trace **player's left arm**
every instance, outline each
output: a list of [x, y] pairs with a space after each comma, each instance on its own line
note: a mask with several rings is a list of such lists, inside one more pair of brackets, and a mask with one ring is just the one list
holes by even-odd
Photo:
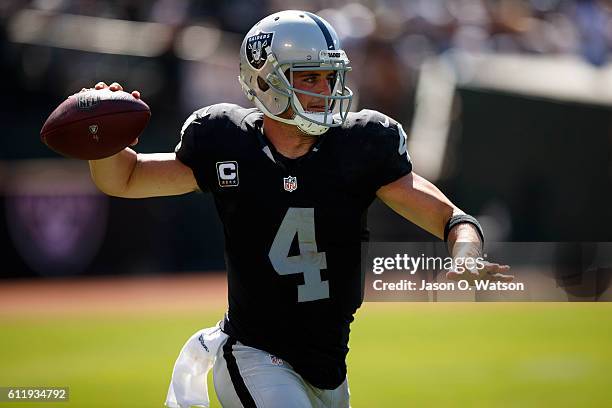
[[[434, 185], [424, 178], [411, 171], [410, 173], [392, 182], [381, 187], [377, 191], [377, 196], [387, 205], [400, 215], [439, 238], [443, 239], [445, 235], [445, 229], [452, 217], [466, 214], [456, 206]], [[476, 226], [467, 222], [461, 222], [454, 225], [448, 232], [447, 242], [450, 254], [455, 258], [476, 258], [482, 256], [482, 250], [483, 244], [480, 233]], [[510, 269], [507, 265], [485, 262], [485, 267], [479, 270], [451, 271], [447, 273], [447, 278], [456, 280], [463, 279], [471, 280], [483, 278], [507, 281], [512, 280], [512, 276], [504, 274]]]

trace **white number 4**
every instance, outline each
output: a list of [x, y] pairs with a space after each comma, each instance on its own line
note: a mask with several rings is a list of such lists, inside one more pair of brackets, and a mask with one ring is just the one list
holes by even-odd
[[[327, 268], [325, 252], [317, 252], [314, 219], [314, 208], [289, 208], [277, 232], [269, 253], [269, 258], [276, 272], [280, 275], [288, 275], [302, 273], [304, 277], [304, 284], [298, 285], [298, 302], [305, 302], [329, 298], [329, 282], [321, 279], [321, 270]], [[288, 256], [293, 240], [297, 233], [300, 255]]]

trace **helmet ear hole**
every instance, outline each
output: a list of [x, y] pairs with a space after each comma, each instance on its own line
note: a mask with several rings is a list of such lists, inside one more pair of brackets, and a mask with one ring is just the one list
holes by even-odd
[[270, 87], [265, 81], [264, 79], [259, 76], [257, 78], [257, 83], [259, 88], [262, 92], [266, 92]]

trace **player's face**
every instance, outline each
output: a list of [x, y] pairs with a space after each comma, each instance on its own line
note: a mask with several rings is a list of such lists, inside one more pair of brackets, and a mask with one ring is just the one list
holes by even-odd
[[[303, 71], [301, 72], [294, 72], [293, 77], [293, 86], [298, 89], [327, 96], [331, 95], [336, 75], [334, 71]], [[325, 110], [325, 103], [324, 99], [308, 95], [297, 93], [296, 94], [304, 110], [314, 112], [321, 112]]]

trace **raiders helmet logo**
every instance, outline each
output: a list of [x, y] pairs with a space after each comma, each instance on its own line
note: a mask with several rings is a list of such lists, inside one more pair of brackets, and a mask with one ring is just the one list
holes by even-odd
[[249, 37], [246, 42], [246, 53], [247, 59], [249, 63], [252, 67], [256, 69], [260, 69], [265, 63], [267, 59], [266, 47], [270, 46], [273, 38], [273, 33], [267, 33], [263, 32], [256, 35]]

